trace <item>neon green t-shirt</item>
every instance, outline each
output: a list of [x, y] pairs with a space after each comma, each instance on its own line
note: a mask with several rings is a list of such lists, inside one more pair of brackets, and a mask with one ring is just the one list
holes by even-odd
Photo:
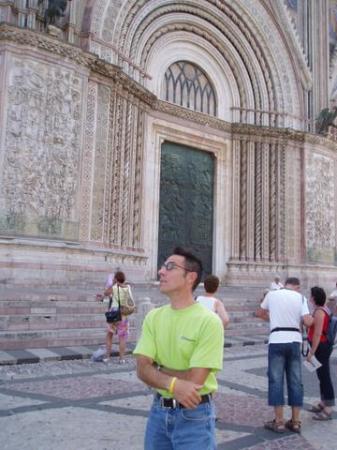
[[[189, 307], [177, 310], [168, 305], [152, 310], [145, 318], [142, 330], [142, 334], [133, 353], [143, 355], [152, 359], [158, 364], [172, 370], [187, 370], [193, 368], [207, 368], [211, 370], [206, 379], [203, 388], [199, 391], [201, 395], [214, 392], [217, 388], [216, 372], [222, 369], [223, 361], [224, 329], [221, 322], [217, 315], [207, 309], [198, 302]], [[167, 390], [157, 390], [165, 397], [173, 397]]]

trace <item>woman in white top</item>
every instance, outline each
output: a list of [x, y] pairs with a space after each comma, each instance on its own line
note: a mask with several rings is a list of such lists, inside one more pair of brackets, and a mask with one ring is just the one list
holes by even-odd
[[214, 296], [218, 288], [220, 282], [219, 278], [213, 275], [208, 275], [204, 281], [205, 295], [199, 296], [197, 297], [196, 301], [203, 305], [208, 309], [216, 313], [220, 318], [223, 324], [224, 328], [228, 325], [229, 321], [229, 317], [225, 308], [222, 302], [216, 298]]

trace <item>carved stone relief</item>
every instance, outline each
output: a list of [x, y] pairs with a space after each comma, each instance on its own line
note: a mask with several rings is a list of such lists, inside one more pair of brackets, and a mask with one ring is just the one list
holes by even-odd
[[336, 245], [336, 239], [335, 234], [336, 230], [334, 204], [335, 206], [335, 188], [334, 165], [333, 159], [321, 154], [313, 153], [308, 158], [307, 162], [306, 185], [306, 237], [307, 255], [310, 260], [316, 260], [326, 262], [330, 262], [334, 256], [332, 252]]
[[105, 183], [106, 185], [105, 175], [107, 160], [107, 153], [109, 126], [109, 111], [110, 89], [107, 87], [102, 85], [98, 85], [97, 107], [96, 137], [96, 141], [94, 161], [94, 179], [92, 195], [92, 201], [93, 207], [91, 217], [91, 240], [98, 241], [103, 241], [104, 212], [105, 202]]
[[78, 220], [76, 208], [76, 199], [80, 158], [81, 104], [83, 81], [75, 72], [62, 67], [23, 58], [13, 58], [9, 66], [7, 96], [5, 150], [2, 168], [1, 231], [32, 235], [63, 237], [74, 239], [78, 238]]
[[114, 145], [112, 149], [111, 170], [110, 174], [111, 178], [110, 223], [109, 238], [111, 244], [119, 247], [134, 249], [139, 248], [140, 242], [141, 214], [140, 215], [141, 205], [141, 185], [142, 179], [141, 175], [143, 152], [143, 112], [133, 97], [123, 98], [117, 94], [116, 99], [116, 105], [114, 109], [114, 115], [110, 118], [114, 137]]
[[81, 238], [99, 245], [110, 247], [128, 249], [139, 249], [141, 242], [141, 201], [143, 149], [143, 131], [144, 111], [140, 101], [124, 90], [120, 84], [105, 85], [98, 82], [89, 81], [85, 144], [82, 172], [83, 188], [81, 204]]
[[142, 185], [143, 181], [142, 176], [144, 144], [144, 125], [145, 115], [144, 111], [138, 107], [135, 112], [137, 119], [137, 123], [134, 127], [134, 140], [136, 148], [135, 165], [135, 174], [134, 185], [135, 185], [133, 202], [134, 202], [133, 214], [132, 235], [133, 238], [132, 243], [132, 248], [141, 248], [142, 244], [141, 240], [142, 236], [141, 232], [142, 232], [141, 222], [142, 218], [141, 214], [142, 212]]
[[81, 214], [79, 237], [81, 241], [89, 241], [90, 237], [90, 222], [91, 200], [91, 190], [93, 173], [93, 160], [95, 141], [96, 119], [97, 92], [98, 88], [96, 82], [89, 81], [88, 86], [86, 111], [85, 130], [84, 128], [85, 135], [83, 152], [82, 167], [81, 188], [80, 211], [80, 216]]
[[302, 249], [303, 237], [301, 231], [302, 224], [301, 221], [302, 203], [300, 186], [302, 173], [303, 162], [301, 158], [302, 146], [296, 145], [292, 142], [289, 145], [286, 155], [286, 165], [285, 170], [287, 175], [286, 182], [287, 187], [285, 196], [286, 212], [285, 234], [286, 246], [285, 252], [287, 260], [292, 264], [302, 259]]

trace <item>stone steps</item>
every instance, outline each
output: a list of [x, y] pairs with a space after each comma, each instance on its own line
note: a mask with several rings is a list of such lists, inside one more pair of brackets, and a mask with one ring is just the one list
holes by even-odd
[[[96, 301], [96, 291], [92, 290], [54, 289], [28, 289], [18, 288], [12, 289], [0, 288], [0, 350], [47, 347], [86, 345], [98, 345], [105, 341], [105, 331], [106, 327], [104, 313], [108, 306]], [[226, 331], [226, 336], [261, 335], [267, 332], [266, 324], [254, 317], [253, 313], [257, 308], [260, 291], [252, 288], [251, 293], [248, 288], [221, 288], [218, 297], [221, 298], [230, 316], [231, 321]], [[148, 299], [156, 306], [167, 303], [167, 298], [161, 295], [156, 284], [149, 285], [138, 285], [133, 287], [134, 296], [140, 311], [130, 316], [130, 341], [135, 341], [145, 313], [149, 305], [144, 303], [144, 299]], [[203, 293], [200, 288], [196, 294]], [[145, 310], [141, 305], [145, 304]]]
[[0, 290], [0, 301], [14, 301], [12, 300], [20, 301], [62, 301], [68, 301], [70, 297], [73, 301], [79, 301], [86, 302], [84, 301], [92, 302], [95, 298], [96, 293], [101, 291], [88, 290], [60, 289], [59, 290], [53, 289], [41, 289], [33, 288], [35, 289], [11, 288], [6, 288], [2, 287]]
[[88, 314], [103, 313], [108, 307], [99, 302], [94, 301], [90, 303], [89, 302], [73, 301], [55, 301], [51, 302], [45, 301], [34, 301], [30, 302], [26, 300], [24, 301], [11, 301], [13, 302], [5, 301], [6, 302], [0, 301], [0, 315], [26, 314], [37, 315], [70, 314]]
[[57, 314], [58, 315], [41, 316], [39, 315], [35, 316], [19, 315], [3, 317], [0, 316], [0, 331], [5, 331], [40, 330], [49, 329], [57, 329], [80, 328], [104, 328], [105, 322], [103, 314], [90, 315], [88, 314], [82, 314], [78, 316], [73, 315]]
[[226, 329], [225, 336], [225, 341], [234, 337], [236, 338], [241, 337], [243, 337], [248, 340], [253, 337], [256, 336], [260, 336], [266, 339], [263, 340], [267, 340], [269, 333], [269, 328], [268, 328], [261, 326], [262, 327], [248, 329], [245, 333], [242, 333], [242, 330], [238, 329]]
[[88, 345], [99, 345], [105, 341], [105, 328], [99, 327], [101, 328], [83, 328], [54, 330], [16, 331], [12, 331], [0, 332], [0, 349], [3, 350], [33, 348], [44, 348], [65, 346]]
[[[67, 301], [61, 300], [36, 300], [31, 301], [27, 300], [0, 300], [0, 315], [29, 314], [59, 314], [76, 313], [80, 314], [91, 313], [99, 313], [103, 312], [107, 309], [107, 305], [97, 301], [85, 302], [79, 300], [75, 301], [71, 300]], [[256, 310], [257, 306], [255, 303], [243, 303], [239, 304], [229, 301], [223, 302], [227, 311], [238, 316], [249, 316]]]

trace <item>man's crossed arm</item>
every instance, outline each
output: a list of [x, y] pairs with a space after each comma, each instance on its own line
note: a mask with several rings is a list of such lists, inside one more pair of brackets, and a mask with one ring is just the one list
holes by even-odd
[[161, 367], [159, 371], [151, 358], [143, 355], [137, 355], [137, 375], [143, 382], [150, 386], [158, 389], [169, 390], [173, 377], [177, 377], [173, 390], [173, 395], [176, 400], [188, 408], [195, 408], [200, 402], [201, 398], [198, 391], [202, 388], [205, 381], [211, 369], [203, 368], [194, 368], [184, 371], [178, 371], [163, 367]]

